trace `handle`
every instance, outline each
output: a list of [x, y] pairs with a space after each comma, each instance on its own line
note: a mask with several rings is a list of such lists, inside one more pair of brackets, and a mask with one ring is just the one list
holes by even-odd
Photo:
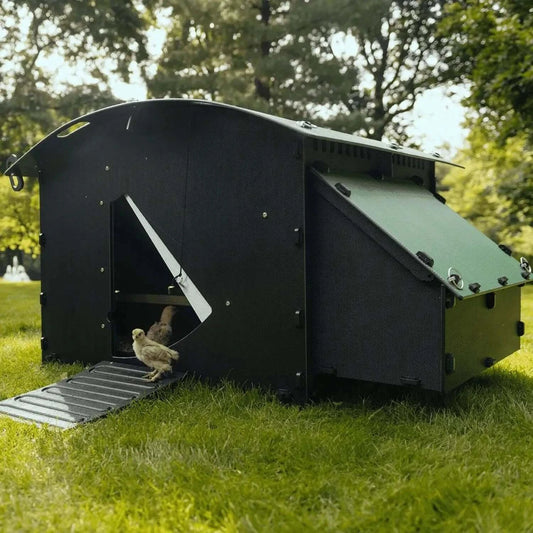
[[18, 174], [12, 173], [9, 174], [9, 178], [11, 185], [12, 189], [16, 192], [21, 191], [24, 187], [24, 180], [22, 176]]
[[[15, 170], [11, 170], [8, 175], [12, 189], [16, 192], [21, 191], [24, 187], [24, 180], [20, 171], [16, 172]], [[10, 167], [16, 162], [18, 158], [15, 154], [11, 154], [6, 161], [6, 168]]]

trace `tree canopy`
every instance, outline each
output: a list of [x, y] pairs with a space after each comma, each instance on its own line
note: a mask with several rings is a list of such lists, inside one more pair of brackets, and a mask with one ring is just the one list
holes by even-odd
[[476, 111], [479, 126], [485, 128], [492, 137], [503, 143], [511, 136], [526, 134], [533, 142], [533, 10], [530, 3], [520, 0], [464, 0], [454, 2], [447, 7], [447, 15], [441, 25], [440, 33], [448, 35], [448, 63], [457, 80], [471, 83], [472, 91], [467, 103]]
[[[110, 92], [107, 81], [110, 74], [114, 72], [126, 77], [133, 59], [141, 64], [147, 59], [145, 31], [149, 22], [145, 13], [138, 11], [131, 1], [107, 0], [103, 2], [82, 2], [74, 0], [65, 2], [35, 0], [7, 1], [0, 3], [0, 18], [3, 24], [0, 30], [0, 166], [4, 171], [6, 158], [12, 153], [21, 154], [60, 124], [77, 116], [118, 101]], [[26, 252], [38, 254], [39, 210], [38, 185], [28, 179], [25, 190], [15, 195], [9, 193], [9, 180], [3, 179], [0, 185], [0, 249], [17, 247]], [[58, 81], [61, 69], [70, 69], [71, 79], [62, 83]], [[55, 73], [43, 66], [53, 57], [60, 66]]]
[[[532, 178], [531, 145], [533, 138], [533, 47], [533, 12], [520, 0], [371, 0], [356, 3], [349, 0], [107, 0], [99, 1], [7, 0], [0, 4], [0, 137], [0, 163], [12, 152], [19, 154], [67, 120], [118, 101], [111, 91], [113, 79], [128, 80], [133, 72], [145, 79], [150, 97], [191, 97], [217, 100], [290, 118], [305, 119], [348, 132], [407, 143], [408, 114], [424, 90], [453, 82], [470, 84], [472, 91], [467, 103], [472, 109], [470, 145], [459, 156], [468, 167], [463, 180], [453, 170], [448, 181], [468, 199], [474, 190], [499, 204], [499, 218], [478, 216], [478, 201], [463, 201], [462, 212], [499, 237], [498, 223], [518, 235], [531, 222]], [[0, 247], [19, 246], [34, 252], [38, 225], [38, 185], [30, 184], [14, 203], [7, 193], [6, 181], [0, 190]], [[158, 28], [165, 37], [161, 54], [154, 58], [149, 51], [149, 33]], [[20, 216], [33, 217], [31, 224], [20, 224]], [[459, 207], [460, 197], [455, 195], [451, 202]], [[51, 59], [60, 66], [51, 71]], [[23, 237], [32, 231], [35, 238]]]
[[461, 179], [456, 171], [452, 171], [446, 181], [450, 187], [451, 203], [465, 216], [497, 240], [506, 240], [524, 253], [533, 254], [533, 11], [528, 3], [520, 0], [503, 0], [496, 2], [485, 0], [460, 0], [447, 6], [447, 15], [441, 23], [440, 31], [448, 36], [448, 62], [456, 80], [469, 83], [472, 91], [466, 102], [471, 107], [469, 145], [458, 156], [466, 168]]
[[356, 132], [379, 140], [386, 134], [390, 139], [406, 141], [402, 116], [412, 109], [417, 98], [424, 90], [445, 82], [449, 77], [445, 61], [439, 61], [446, 38], [436, 32], [446, 0], [373, 0], [357, 4], [344, 0], [256, 0], [198, 0], [194, 2], [169, 1], [171, 24], [156, 75], [148, 82], [151, 95], [159, 97], [174, 95], [219, 100], [292, 118], [308, 118], [351, 133]]
[[461, 150], [456, 161], [467, 169], [453, 168], [442, 178], [441, 185], [449, 206], [475, 225], [495, 242], [507, 245], [518, 255], [526, 255], [533, 256], [533, 229], [532, 225], [533, 197], [533, 154], [528, 146], [527, 136], [523, 134], [507, 139], [504, 144], [491, 138], [484, 129], [473, 127], [468, 137], [468, 146]]
[[[136, 8], [131, 0], [120, 1], [114, 0], [81, 2], [74, 0], [63, 2], [38, 0], [8, 1], [0, 3], [0, 18], [3, 23], [0, 33], [0, 133], [2, 140], [0, 155], [2, 166], [9, 152], [20, 153], [64, 121], [99, 107], [117, 102], [108, 89], [108, 76], [114, 72], [126, 78], [132, 61], [142, 64], [147, 59], [145, 31], [149, 20]], [[46, 61], [54, 58], [60, 66], [54, 73], [43, 67]], [[61, 70], [69, 69], [72, 79], [60, 82]]]

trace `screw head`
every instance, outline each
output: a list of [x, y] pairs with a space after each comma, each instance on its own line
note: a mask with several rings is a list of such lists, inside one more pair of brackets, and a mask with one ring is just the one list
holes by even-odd
[[105, 171], [109, 171], [110, 170], [110, 166], [108, 165], [105, 166]]
[[104, 273], [105, 272], [105, 268], [103, 267], [101, 267], [100, 270], [101, 273]]
[[100, 326], [102, 330], [103, 329], [105, 328], [105, 324], [103, 323], [102, 322]]
[[264, 219], [268, 218], [268, 214], [266, 211], [262, 213], [262, 218]]
[[230, 300], [226, 300], [225, 304], [228, 308], [231, 304], [231, 301]]
[[103, 206], [104, 205], [104, 201], [102, 200], [100, 200], [99, 203], [100, 206]]

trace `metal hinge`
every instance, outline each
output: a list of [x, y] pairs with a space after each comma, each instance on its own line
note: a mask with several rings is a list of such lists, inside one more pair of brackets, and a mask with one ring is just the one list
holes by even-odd
[[451, 353], [446, 353], [445, 356], [445, 362], [444, 360], [445, 366], [445, 370], [446, 374], [450, 374], [454, 372], [455, 372], [456, 367], [455, 362], [455, 356]]
[[298, 328], [303, 328], [305, 324], [304, 315], [304, 311], [302, 310], [296, 310], [294, 314], [295, 323], [295, 327]]
[[421, 379], [416, 377], [406, 376], [401, 376], [400, 379], [400, 383], [403, 385], [415, 386], [419, 386], [421, 383]]
[[303, 230], [301, 227], [298, 227], [294, 228], [294, 242], [296, 246], [301, 246], [303, 243]]

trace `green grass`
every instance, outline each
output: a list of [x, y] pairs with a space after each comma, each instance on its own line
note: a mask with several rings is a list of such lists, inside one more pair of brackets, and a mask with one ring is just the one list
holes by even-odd
[[[284, 406], [258, 390], [243, 391], [226, 382], [213, 388], [192, 380], [99, 421], [64, 432], [0, 419], [0, 531], [103, 531], [269, 531], [276, 532], [333, 531], [439, 531], [520, 532], [533, 531], [533, 340], [531, 333], [523, 339], [523, 349], [455, 392], [444, 406], [397, 394], [374, 396], [361, 394], [351, 402], [326, 402], [306, 407]], [[80, 366], [40, 365], [38, 284], [16, 286], [0, 283], [0, 331], [1, 399], [46, 384], [78, 371]], [[526, 289], [523, 320], [533, 329], [533, 286]]]

